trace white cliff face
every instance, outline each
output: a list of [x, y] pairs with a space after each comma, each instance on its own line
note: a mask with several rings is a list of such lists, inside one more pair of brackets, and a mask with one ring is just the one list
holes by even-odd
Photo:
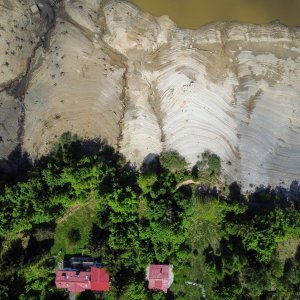
[[132, 163], [140, 166], [147, 155], [160, 153], [165, 150], [178, 150], [192, 166], [207, 149], [221, 156], [223, 171], [229, 182], [238, 180], [246, 190], [258, 185], [287, 185], [300, 178], [300, 28], [283, 26], [279, 24], [253, 25], [234, 23], [215, 23], [196, 30], [180, 30], [167, 17], [155, 18], [124, 1], [77, 0], [63, 2], [64, 13], [57, 18], [55, 28], [51, 33], [49, 48], [36, 51], [24, 97], [25, 110], [24, 133], [21, 141], [23, 148], [34, 159], [48, 152], [54, 141], [64, 132], [70, 131], [86, 138], [101, 137], [118, 150]]

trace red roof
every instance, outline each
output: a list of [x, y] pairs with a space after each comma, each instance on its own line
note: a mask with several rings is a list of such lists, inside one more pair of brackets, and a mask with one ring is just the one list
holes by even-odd
[[105, 291], [109, 290], [109, 274], [107, 273], [105, 268], [101, 268], [91, 267], [91, 272], [83, 271], [78, 271], [60, 270], [56, 272], [56, 276], [55, 283], [57, 288], [63, 288], [68, 290], [73, 293], [78, 293], [82, 292], [86, 290], [101, 291]]
[[169, 275], [169, 266], [167, 265], [159, 265], [151, 264], [149, 270], [149, 276], [148, 280], [149, 280], [148, 287], [149, 289], [158, 290], [163, 290], [166, 294], [168, 289]]
[[68, 271], [60, 270], [56, 272], [56, 277], [55, 284], [56, 282], [56, 287], [61, 288], [67, 289], [71, 292], [75, 293], [79, 293], [82, 292], [87, 289], [90, 289], [90, 272], [86, 272]]
[[91, 267], [91, 290], [96, 291], [108, 291], [109, 289], [109, 274], [107, 273], [105, 268], [99, 268]]

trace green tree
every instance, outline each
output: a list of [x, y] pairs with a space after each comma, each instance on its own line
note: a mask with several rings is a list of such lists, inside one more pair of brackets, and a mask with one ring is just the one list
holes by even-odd
[[180, 171], [186, 168], [187, 164], [187, 163], [184, 157], [183, 157], [176, 151], [168, 151], [170, 152], [165, 152], [161, 154], [160, 158], [160, 162], [163, 168], [173, 173], [177, 171]]
[[221, 170], [221, 162], [219, 157], [215, 154], [209, 154], [208, 157], [208, 166], [212, 173], [213, 172], [215, 174], [219, 174]]
[[154, 184], [158, 180], [157, 175], [155, 172], [146, 172], [148, 173], [143, 173], [139, 175], [138, 180], [137, 182], [139, 186], [143, 192], [143, 193], [147, 193], [149, 192], [151, 188]]

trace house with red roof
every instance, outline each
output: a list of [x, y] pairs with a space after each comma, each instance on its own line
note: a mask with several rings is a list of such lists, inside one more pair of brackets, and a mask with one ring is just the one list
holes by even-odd
[[147, 269], [146, 273], [146, 277], [148, 281], [148, 288], [152, 290], [157, 291], [161, 290], [165, 293], [167, 293], [168, 289], [171, 285], [172, 284], [174, 279], [174, 275], [172, 270], [172, 266], [168, 265], [158, 264], [151, 264]]
[[94, 292], [109, 291], [109, 275], [104, 267], [103, 269], [100, 264], [92, 259], [83, 257], [72, 257], [69, 261], [63, 262], [62, 267], [56, 272], [56, 276], [55, 283], [57, 288], [61, 288], [69, 290], [69, 292], [75, 294], [80, 293], [86, 290], [96, 291]]

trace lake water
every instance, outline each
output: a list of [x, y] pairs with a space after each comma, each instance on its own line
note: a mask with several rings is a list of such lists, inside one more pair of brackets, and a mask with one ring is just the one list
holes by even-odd
[[148, 12], [156, 16], [160, 16], [166, 14], [182, 28], [190, 28], [194, 29], [211, 22], [225, 20], [237, 20], [242, 22], [257, 23], [267, 23], [273, 20], [280, 19], [281, 22], [288, 25], [300, 25], [300, 0], [131, 0], [143, 10]]

